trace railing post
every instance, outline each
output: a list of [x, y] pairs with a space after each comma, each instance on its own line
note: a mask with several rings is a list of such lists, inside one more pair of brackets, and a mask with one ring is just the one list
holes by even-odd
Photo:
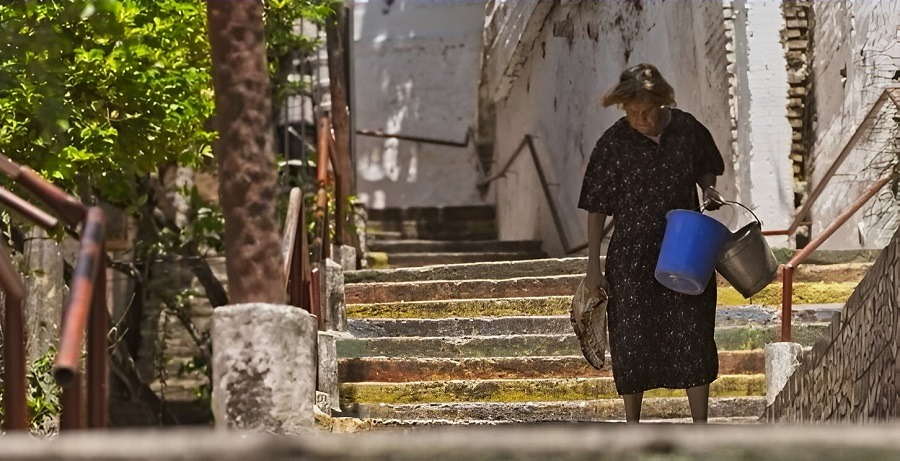
[[0, 283], [6, 296], [2, 318], [2, 330], [3, 376], [4, 390], [2, 403], [5, 409], [5, 417], [3, 423], [3, 427], [8, 430], [28, 430], [28, 421], [26, 400], [27, 390], [26, 379], [24, 313], [25, 287], [12, 265], [10, 260], [5, 251], [0, 247]]
[[782, 267], [782, 314], [781, 342], [791, 342], [792, 338], [791, 324], [792, 322], [792, 286], [794, 267], [790, 264], [784, 264]]
[[91, 308], [89, 315], [87, 347], [87, 387], [88, 427], [95, 428], [104, 428], [109, 426], [108, 377], [108, 333], [110, 329], [110, 316], [107, 308], [106, 269], [102, 263], [105, 252], [105, 218], [101, 207], [91, 207], [88, 212], [84, 230], [85, 235], [96, 248], [98, 259], [98, 267], [94, 276], [94, 287]]

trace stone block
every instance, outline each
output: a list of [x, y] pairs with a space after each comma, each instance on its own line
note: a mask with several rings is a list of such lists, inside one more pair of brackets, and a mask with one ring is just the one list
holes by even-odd
[[331, 245], [331, 258], [339, 264], [343, 270], [347, 271], [349, 270], [357, 270], [356, 263], [356, 250], [353, 246], [345, 245]]
[[[329, 414], [341, 412], [339, 404], [339, 394], [340, 384], [338, 376], [337, 339], [336, 335], [331, 332], [320, 331], [318, 334], [318, 353], [317, 404], [323, 412]], [[323, 408], [319, 401], [319, 393], [325, 394], [327, 398], [327, 405], [328, 409]]]
[[789, 381], [794, 372], [799, 365], [799, 357], [802, 351], [802, 346], [797, 343], [776, 342], [767, 344], [765, 348], [766, 386], [766, 399], [767, 405], [771, 405], [777, 396]]
[[341, 266], [337, 263], [329, 259], [326, 262], [324, 282], [325, 282], [325, 298], [323, 314], [324, 318], [325, 328], [329, 330], [346, 331], [347, 327], [346, 312], [346, 308], [343, 271]]
[[804, 28], [804, 29], [808, 27], [808, 23], [806, 19], [792, 19], [785, 22], [787, 27], [787, 28], [791, 29]]
[[788, 40], [787, 44], [789, 50], [805, 50], [808, 44], [808, 40]]
[[330, 397], [327, 393], [320, 391], [316, 391], [315, 402], [315, 408], [319, 411], [326, 415], [331, 416], [331, 408]]
[[212, 333], [213, 357], [213, 377], [212, 408], [216, 425], [222, 428], [243, 429], [289, 434], [304, 432], [314, 425], [317, 355], [317, 322], [315, 317], [303, 310], [292, 306], [261, 303], [249, 303], [219, 307], [214, 311]]

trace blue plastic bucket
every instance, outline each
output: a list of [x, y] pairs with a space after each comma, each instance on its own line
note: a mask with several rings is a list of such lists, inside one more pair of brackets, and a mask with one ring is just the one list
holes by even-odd
[[671, 210], [666, 214], [667, 224], [654, 277], [663, 285], [677, 292], [696, 296], [704, 291], [714, 271], [720, 253], [731, 232], [727, 227], [715, 219], [698, 212], [687, 210]]

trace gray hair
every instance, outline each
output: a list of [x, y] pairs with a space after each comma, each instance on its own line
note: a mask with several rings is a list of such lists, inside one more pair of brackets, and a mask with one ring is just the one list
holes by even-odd
[[604, 95], [600, 103], [605, 107], [645, 98], [661, 105], [673, 105], [675, 101], [673, 89], [654, 65], [642, 63], [631, 67], [622, 72], [617, 85]]

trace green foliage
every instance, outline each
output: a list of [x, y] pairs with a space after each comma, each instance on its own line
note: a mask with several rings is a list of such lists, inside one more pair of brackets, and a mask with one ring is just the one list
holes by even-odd
[[160, 164], [194, 165], [211, 153], [210, 145], [214, 134], [203, 127], [213, 110], [208, 42], [205, 26], [205, 7], [201, 0], [102, 0], [40, 1], [30, 0], [0, 3], [0, 36], [5, 37], [0, 47], [0, 151], [16, 161], [28, 165], [64, 189], [95, 193], [112, 202], [129, 205], [140, 199], [134, 179], [155, 171]]
[[338, 0], [266, 0], [264, 13], [267, 56], [272, 86], [272, 106], [277, 110], [288, 96], [298, 94], [303, 88], [302, 82], [287, 80], [292, 67], [292, 57], [294, 53], [306, 54], [313, 53], [321, 41], [294, 32], [301, 20], [322, 26], [327, 18], [333, 13], [335, 7], [342, 3]]
[[[56, 353], [56, 349], [51, 349], [30, 364], [26, 377], [28, 386], [26, 395], [30, 426], [32, 431], [38, 434], [47, 434], [55, 431], [58, 424], [61, 407], [60, 402], [61, 391], [52, 375], [52, 366]], [[0, 401], [4, 391], [2, 379], [0, 381]], [[4, 407], [0, 404], [0, 420], [2, 420]]]

